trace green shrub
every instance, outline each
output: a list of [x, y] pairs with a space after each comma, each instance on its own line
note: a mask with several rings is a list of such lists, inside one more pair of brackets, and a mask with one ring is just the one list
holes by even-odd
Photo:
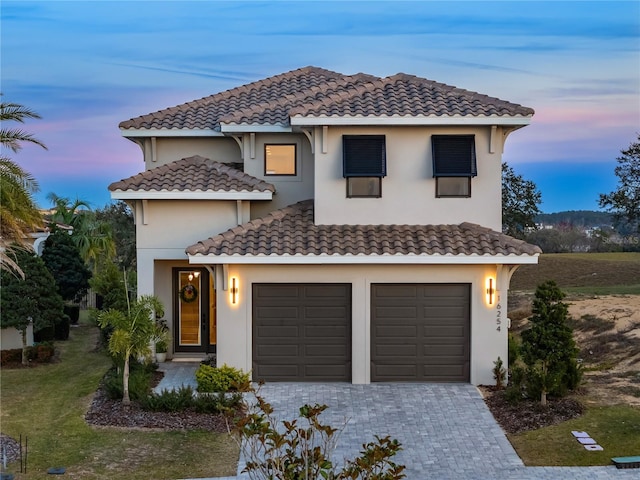
[[194, 407], [197, 413], [227, 413], [237, 410], [242, 401], [242, 396], [240, 393], [226, 394], [222, 392], [218, 392], [220, 393], [197, 395], [194, 399]]
[[160, 393], [151, 393], [140, 400], [141, 407], [145, 410], [159, 412], [176, 412], [188, 410], [194, 410], [199, 413], [207, 413], [212, 414], [232, 412], [238, 408], [242, 400], [242, 395], [238, 393], [232, 394], [219, 393], [205, 394], [198, 395], [190, 386], [182, 387], [177, 390], [164, 390]]
[[214, 367], [205, 364], [201, 364], [196, 372], [197, 388], [198, 392], [217, 392], [240, 391], [245, 390], [244, 386], [250, 381], [249, 373], [245, 373], [240, 369], [233, 368], [225, 364], [220, 367]]
[[508, 366], [515, 365], [520, 356], [520, 345], [517, 337], [511, 332], [509, 332], [508, 337]]
[[69, 316], [65, 314], [59, 322], [55, 324], [54, 331], [55, 340], [61, 340], [63, 341], [68, 340], [70, 332], [70, 320]]
[[526, 397], [525, 386], [526, 370], [519, 362], [510, 366], [509, 373], [509, 384], [505, 391], [505, 399], [511, 403], [515, 403], [522, 400]]
[[496, 388], [500, 389], [503, 388], [506, 377], [506, 370], [504, 367], [502, 359], [498, 356], [497, 360], [494, 363], [494, 367], [492, 371], [496, 384]]
[[306, 404], [300, 407], [298, 419], [279, 421], [275, 416], [273, 407], [254, 391], [256, 403], [247, 405], [246, 415], [236, 418], [234, 422], [237, 440], [246, 462], [242, 472], [256, 479], [360, 479], [397, 480], [407, 477], [404, 473], [405, 466], [394, 463], [392, 459], [402, 448], [398, 441], [388, 436], [382, 437], [375, 435], [375, 440], [362, 445], [360, 455], [352, 460], [342, 458], [340, 464], [334, 464], [332, 457], [340, 434], [344, 427], [336, 428], [322, 422], [318, 417], [329, 407], [318, 404], [312, 405]]
[[64, 308], [64, 313], [69, 317], [71, 325], [77, 325], [79, 322], [80, 306], [76, 304], [71, 304], [73, 305], [65, 305]]
[[[148, 396], [151, 390], [151, 384], [153, 377], [153, 373], [158, 365], [148, 364], [141, 364], [137, 362], [132, 362], [130, 370], [129, 383], [129, 393], [131, 400], [139, 401]], [[114, 399], [122, 398], [123, 394], [123, 378], [121, 370], [114, 368], [105, 374], [104, 383], [104, 388], [109, 398]]]
[[[46, 363], [50, 362], [55, 353], [54, 347], [50, 342], [27, 347], [27, 359], [32, 362], [36, 361], [39, 363]], [[22, 357], [22, 348], [14, 349], [2, 350], [0, 353], [0, 364], [1, 366], [12, 364], [21, 363]]]
[[189, 386], [183, 387], [176, 390], [164, 390], [160, 393], [152, 393], [146, 396], [140, 401], [141, 407], [145, 410], [160, 412], [174, 412], [183, 411], [192, 407], [194, 403], [194, 390]]

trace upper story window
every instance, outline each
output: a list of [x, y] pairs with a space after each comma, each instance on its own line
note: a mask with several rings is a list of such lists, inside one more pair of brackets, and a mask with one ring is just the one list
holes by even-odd
[[436, 197], [471, 197], [471, 178], [477, 175], [475, 144], [475, 135], [432, 135], [433, 175], [436, 179]]
[[386, 147], [384, 135], [343, 135], [343, 175], [347, 180], [347, 197], [351, 198], [364, 197], [370, 197], [377, 198], [381, 197], [381, 180], [386, 174]]
[[296, 144], [265, 144], [265, 176], [294, 176], [297, 174], [296, 167]]

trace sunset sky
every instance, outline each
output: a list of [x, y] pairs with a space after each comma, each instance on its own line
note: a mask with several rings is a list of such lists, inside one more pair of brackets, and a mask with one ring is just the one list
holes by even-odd
[[637, 139], [640, 132], [640, 1], [500, 1], [496, 2], [474, 1], [215, 1], [1, 1], [1, 89], [4, 101], [25, 104], [43, 117], [23, 126], [47, 145], [48, 151], [30, 145], [11, 157], [38, 179], [42, 190], [36, 197], [41, 207], [48, 207], [47, 193], [87, 200], [99, 208], [110, 202], [108, 184], [144, 170], [140, 148], [120, 135], [118, 122], [311, 64], [346, 74], [362, 72], [383, 76], [404, 72], [519, 103], [536, 109], [532, 124], [510, 135], [503, 158], [520, 174], [536, 183], [543, 194], [542, 211], [597, 209], [598, 194], [613, 191], [617, 180], [613, 172], [619, 153]]

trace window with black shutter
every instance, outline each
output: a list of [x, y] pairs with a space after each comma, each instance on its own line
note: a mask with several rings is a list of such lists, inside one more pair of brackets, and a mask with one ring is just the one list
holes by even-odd
[[471, 197], [471, 178], [477, 175], [475, 144], [475, 135], [432, 135], [433, 175], [436, 179], [436, 197]]
[[386, 174], [386, 148], [384, 135], [343, 135], [343, 177], [347, 179], [347, 197], [351, 198], [358, 197], [372, 197], [377, 198], [381, 197], [381, 180]]

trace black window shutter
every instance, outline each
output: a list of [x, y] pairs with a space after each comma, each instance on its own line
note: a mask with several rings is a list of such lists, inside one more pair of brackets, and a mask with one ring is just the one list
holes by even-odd
[[470, 177], [477, 176], [476, 156], [475, 147], [475, 139], [474, 135], [432, 135], [432, 152], [434, 177]]
[[343, 135], [343, 177], [382, 177], [386, 176], [386, 170], [385, 135]]

